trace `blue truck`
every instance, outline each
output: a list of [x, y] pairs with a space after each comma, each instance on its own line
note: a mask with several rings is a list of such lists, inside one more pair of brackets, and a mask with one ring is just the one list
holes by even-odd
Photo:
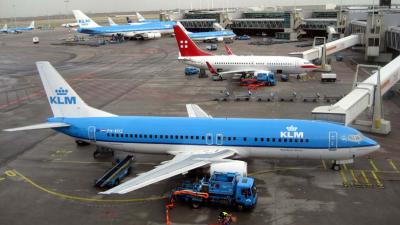
[[177, 200], [185, 201], [191, 204], [193, 208], [197, 208], [206, 203], [210, 203], [226, 205], [230, 207], [236, 207], [239, 209], [249, 209], [254, 207], [257, 202], [257, 190], [253, 178], [244, 176], [237, 173], [226, 173], [216, 172], [209, 178], [202, 178], [199, 182], [184, 181], [182, 185], [176, 189], [173, 193], [179, 193], [177, 194], [173, 194]]
[[195, 75], [200, 73], [200, 69], [199, 69], [195, 67], [186, 67], [185, 70], [185, 75]]

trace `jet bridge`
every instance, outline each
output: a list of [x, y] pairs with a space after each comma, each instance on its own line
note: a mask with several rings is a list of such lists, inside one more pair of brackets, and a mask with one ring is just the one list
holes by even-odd
[[[346, 36], [346, 37], [327, 43], [326, 44], [326, 55], [334, 54], [335, 53], [345, 49], [361, 43], [361, 41], [360, 36], [355, 34], [355, 35]], [[301, 52], [297, 52], [289, 53], [289, 55], [291, 55], [303, 58], [311, 61], [316, 59], [320, 59], [323, 55], [323, 49], [324, 45], [317, 45], [319, 46], [315, 46], [311, 49]]]
[[[360, 83], [357, 83], [357, 76], [355, 76], [355, 81], [351, 92], [334, 105], [317, 107], [312, 112], [314, 119], [339, 122], [348, 125], [354, 122], [354, 125], [360, 125], [360, 129], [372, 132], [386, 134], [390, 132], [390, 122], [381, 119], [381, 105], [380, 100], [382, 95], [386, 93], [389, 89], [399, 81], [400, 77], [400, 56], [399, 56], [393, 60], [364, 81]], [[358, 116], [368, 108], [372, 109], [373, 121], [355, 121]], [[380, 79], [380, 83], [378, 83], [378, 79]], [[376, 67], [374, 66], [366, 66], [369, 67]], [[362, 129], [366, 127], [368, 129]]]

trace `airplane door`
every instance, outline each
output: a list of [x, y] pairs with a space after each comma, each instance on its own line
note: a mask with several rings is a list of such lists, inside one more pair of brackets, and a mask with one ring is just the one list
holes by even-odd
[[212, 145], [213, 143], [213, 137], [211, 133], [207, 133], [206, 138], [206, 144], [208, 145]]
[[335, 151], [337, 150], [338, 134], [337, 132], [331, 131], [329, 133], [329, 145], [328, 147], [330, 151]]
[[96, 127], [94, 126], [89, 126], [88, 129], [88, 138], [90, 141], [94, 141], [95, 143], [96, 139]]
[[223, 145], [223, 135], [221, 134], [217, 134], [216, 137], [216, 144], [219, 145]]

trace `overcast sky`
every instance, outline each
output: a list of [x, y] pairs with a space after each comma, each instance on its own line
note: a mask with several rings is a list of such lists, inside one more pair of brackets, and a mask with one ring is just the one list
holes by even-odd
[[[294, 5], [301, 4], [305, 5], [329, 3], [339, 4], [342, 2], [346, 4], [372, 4], [373, 0], [212, 0], [129, 0], [0, 0], [0, 18], [14, 17], [15, 14], [18, 17], [44, 16], [46, 15], [65, 14], [68, 7], [68, 13], [71, 14], [71, 9], [79, 9], [85, 12], [114, 12], [139, 11], [182, 8], [189, 9], [192, 3], [193, 8], [206, 8], [212, 4], [213, 1], [215, 7], [231, 7], [254, 6], [269, 6], [278, 4], [281, 5]], [[399, 3], [400, 0], [392, 0], [392, 3]], [[380, 0], [375, 0], [376, 5]], [[66, 5], [65, 1], [70, 1]]]

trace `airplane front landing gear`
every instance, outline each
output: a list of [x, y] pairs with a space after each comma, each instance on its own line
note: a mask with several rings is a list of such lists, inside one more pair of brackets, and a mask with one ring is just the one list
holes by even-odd
[[339, 165], [336, 161], [333, 161], [331, 168], [332, 170], [336, 171], [340, 171], [341, 169], [340, 163]]

